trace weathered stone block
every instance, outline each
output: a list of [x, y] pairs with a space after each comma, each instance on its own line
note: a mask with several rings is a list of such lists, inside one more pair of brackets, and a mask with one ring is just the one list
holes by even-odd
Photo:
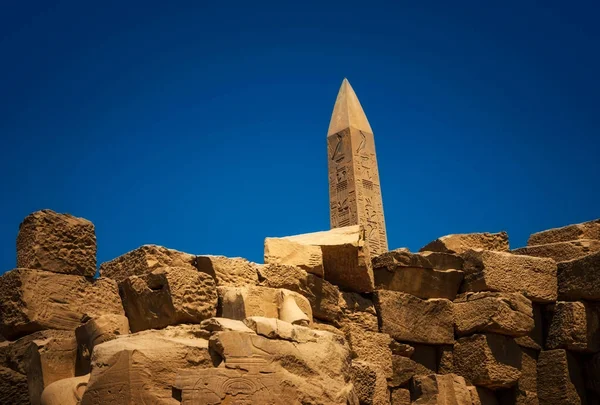
[[[270, 288], [257, 286], [246, 286], [242, 287], [218, 287], [218, 292], [221, 308], [221, 316], [232, 319], [241, 320], [254, 316], [260, 316], [270, 318], [278, 318], [293, 323], [304, 323], [304, 320], [311, 324], [313, 319], [311, 306], [308, 300], [303, 296], [290, 290]], [[295, 320], [286, 319], [286, 310], [284, 303], [288, 297], [292, 298], [294, 303], [301, 312], [297, 316]]]
[[566, 350], [559, 349], [540, 352], [537, 365], [537, 382], [539, 403], [545, 405], [578, 405], [585, 404], [585, 388], [579, 362]]
[[557, 296], [556, 263], [551, 259], [517, 255], [506, 252], [468, 250], [463, 256], [465, 260], [464, 266], [465, 278], [463, 285], [463, 291], [483, 291], [516, 292], [521, 293], [534, 302], [546, 303], [555, 301]]
[[199, 271], [212, 275], [215, 279], [217, 286], [233, 286], [254, 285], [258, 284], [258, 270], [260, 266], [243, 258], [232, 258], [221, 256], [204, 255], [196, 257], [195, 266]]
[[600, 274], [600, 252], [597, 252], [581, 258], [559, 263], [558, 266], [558, 299], [567, 301], [584, 300], [589, 300], [596, 301], [600, 300], [600, 277], [597, 276]]
[[355, 391], [361, 404], [370, 405], [390, 405], [390, 396], [387, 385], [386, 379], [383, 372], [375, 365], [362, 361], [352, 361], [352, 379]]
[[452, 302], [444, 299], [436, 299], [424, 300], [406, 293], [392, 291], [380, 290], [374, 294], [375, 304], [381, 322], [381, 331], [388, 334], [396, 340], [418, 343], [433, 344], [452, 344], [454, 340], [454, 332]]
[[559, 348], [582, 352], [595, 352], [600, 351], [600, 307], [591, 303], [579, 302], [563, 302], [559, 301], [554, 305], [550, 315], [550, 319], [547, 339], [546, 344], [546, 349], [559, 349]]
[[527, 255], [530, 256], [551, 258], [557, 262], [572, 260], [600, 251], [600, 240], [584, 239], [582, 240], [578, 240], [552, 243], [540, 245], [536, 245], [524, 247], [512, 250], [513, 254]]
[[325, 280], [301, 269], [295, 266], [268, 264], [261, 267], [259, 271], [262, 286], [273, 288], [282, 288], [290, 290], [300, 294], [307, 298], [310, 303], [314, 317], [338, 325], [342, 312], [340, 306], [340, 293], [337, 287]]
[[375, 332], [367, 331], [354, 324], [346, 324], [343, 328], [345, 335], [353, 354], [353, 358], [373, 364], [379, 367], [386, 378], [391, 378], [392, 374], [392, 352], [390, 346], [392, 339], [388, 334]]
[[318, 232], [293, 236], [285, 238], [298, 243], [314, 246], [320, 246], [322, 250], [325, 279], [330, 282], [345, 289], [357, 292], [372, 292], [374, 288], [374, 280], [370, 255], [364, 239], [364, 229], [359, 225], [332, 229], [331, 231]]
[[392, 270], [398, 267], [415, 267], [428, 269], [447, 270], [462, 270], [463, 264], [463, 260], [461, 256], [454, 254], [442, 252], [437, 252], [425, 251], [417, 253], [412, 253], [406, 248], [399, 248], [376, 256], [372, 258], [373, 268], [384, 268]]
[[228, 331], [235, 331], [240, 332], [253, 333], [253, 331], [245, 325], [243, 321], [230, 319], [226, 318], [217, 317], [213, 317], [202, 321], [200, 325], [205, 330], [209, 332]]
[[521, 353], [521, 376], [515, 385], [509, 389], [498, 391], [499, 401], [501, 405], [539, 405], [537, 394], [537, 351], [530, 349], [522, 348]]
[[77, 374], [85, 373], [89, 373], [90, 365], [91, 355], [95, 346], [107, 341], [114, 339], [118, 336], [129, 334], [129, 322], [127, 316], [112, 314], [109, 314], [90, 319], [75, 330], [75, 336], [77, 341], [78, 363], [77, 369], [81, 372]]
[[427, 405], [472, 405], [471, 394], [463, 377], [453, 374], [448, 374], [442, 375], [432, 374], [425, 376], [415, 376], [412, 384], [413, 398], [416, 399], [413, 403]]
[[502, 335], [490, 334], [477, 334], [471, 336], [458, 339], [454, 346], [454, 369], [455, 373], [464, 377], [473, 384], [495, 390], [513, 386], [521, 376], [521, 356], [520, 349], [513, 339]]
[[340, 306], [343, 314], [340, 323], [343, 325], [348, 323], [357, 325], [364, 329], [369, 331], [378, 332], [379, 330], [377, 314], [373, 301], [360, 295], [360, 294], [349, 292], [342, 292], [340, 295]]
[[11, 369], [6, 367], [0, 366], [0, 403], [4, 404], [19, 405], [29, 405], [31, 404], [28, 391], [27, 378], [26, 376]]
[[391, 396], [391, 405], [410, 405], [411, 403], [410, 392], [408, 389], [399, 388], [392, 391]]
[[592, 221], [570, 225], [564, 227], [551, 229], [532, 234], [528, 241], [528, 246], [535, 245], [540, 245], [552, 243], [586, 239], [591, 239], [600, 240], [600, 218]]
[[120, 282], [131, 276], [143, 276], [148, 274], [157, 269], [165, 267], [184, 267], [193, 268], [195, 263], [195, 256], [190, 254], [155, 245], [144, 245], [110, 261], [100, 264], [100, 273], [102, 277], [107, 277]]
[[502, 334], [515, 337], [524, 336], [534, 328], [534, 322], [531, 301], [519, 293], [479, 292], [481, 293], [464, 293], [454, 301], [455, 331], [459, 336], [463, 336], [478, 332], [489, 332]]
[[544, 325], [543, 306], [542, 304], [532, 303], [533, 316], [534, 324], [534, 328], [525, 336], [515, 338], [515, 341], [519, 346], [536, 350], [537, 351], [541, 350], [544, 344]]
[[[468, 389], [471, 395], [472, 405], [498, 405], [498, 401], [496, 397], [494, 392], [485, 388], [481, 387], [473, 386], [467, 386]], [[520, 405], [525, 405], [524, 403]]]
[[264, 264], [288, 265], [295, 266], [309, 273], [323, 277], [324, 273], [323, 266], [323, 256], [320, 246], [315, 246], [298, 243], [286, 238], [266, 238], [264, 244]]
[[14, 269], [0, 276], [0, 333], [10, 339], [14, 339], [39, 330], [50, 329], [73, 330], [81, 324], [82, 316], [86, 314], [92, 317], [110, 313], [117, 314], [124, 314], [116, 283], [112, 280], [104, 278], [91, 281], [83, 277], [29, 269]]
[[188, 267], [168, 267], [157, 269], [143, 276], [132, 276], [126, 279], [119, 284], [124, 308], [128, 318], [132, 332], [136, 332], [148, 329], [157, 329], [180, 323], [199, 323], [203, 320], [216, 315], [217, 303], [217, 294], [214, 279], [209, 275]]
[[20, 225], [17, 240], [17, 267], [42, 270], [60, 273], [93, 277], [96, 272], [96, 239], [94, 225], [89, 221], [83, 218], [78, 218], [68, 214], [60, 214], [50, 210], [42, 210], [33, 213], [26, 217]]
[[437, 239], [424, 246], [420, 251], [427, 251], [462, 254], [471, 249], [477, 249], [497, 251], [508, 251], [509, 247], [508, 236], [506, 232], [498, 233], [482, 233], [460, 234], [453, 234], [444, 236]]

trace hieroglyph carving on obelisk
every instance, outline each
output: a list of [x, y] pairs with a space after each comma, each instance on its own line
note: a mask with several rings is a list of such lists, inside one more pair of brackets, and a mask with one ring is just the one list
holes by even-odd
[[388, 251], [386, 231], [373, 132], [359, 101], [348, 81], [344, 79], [337, 96], [329, 127], [327, 139], [328, 145], [328, 164], [330, 199], [330, 219], [332, 228], [361, 224], [365, 230], [365, 238], [372, 254], [379, 254]]

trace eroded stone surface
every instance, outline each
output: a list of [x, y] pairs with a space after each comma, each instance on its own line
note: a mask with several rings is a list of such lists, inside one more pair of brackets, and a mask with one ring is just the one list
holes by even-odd
[[595, 352], [600, 351], [600, 307], [596, 304], [580, 302], [563, 302], [559, 301], [553, 307], [551, 313], [546, 342], [547, 349], [567, 349], [572, 351], [587, 352]]
[[278, 264], [295, 266], [307, 272], [323, 277], [324, 273], [323, 266], [323, 256], [320, 246], [315, 246], [298, 243], [286, 238], [266, 238], [264, 244], [264, 264]]
[[352, 361], [352, 379], [355, 391], [361, 404], [370, 405], [390, 405], [390, 395], [384, 373], [379, 367], [368, 362], [362, 361]]
[[559, 263], [558, 266], [558, 299], [567, 301], [584, 300], [591, 300], [596, 301], [600, 300], [600, 277], [597, 275], [600, 274], [600, 251], [581, 258]]
[[386, 378], [391, 378], [392, 374], [392, 352], [390, 346], [392, 340], [389, 334], [367, 331], [354, 324], [346, 324], [343, 328], [345, 335], [353, 354], [353, 358], [373, 364], [379, 367]]
[[217, 286], [233, 286], [254, 285], [258, 284], [258, 269], [261, 267], [255, 263], [251, 262], [246, 259], [237, 257], [231, 258], [223, 256], [206, 255], [196, 256], [195, 266], [200, 271], [212, 275], [215, 279]]
[[570, 225], [563, 227], [542, 231], [531, 235], [528, 241], [528, 246], [537, 245], [585, 239], [591, 239], [600, 240], [600, 218], [592, 221]]
[[424, 246], [420, 251], [427, 251], [462, 254], [471, 249], [477, 249], [497, 251], [508, 251], [509, 247], [508, 236], [506, 232], [500, 232], [498, 233], [482, 233], [460, 234], [453, 234], [444, 236], [437, 239]]
[[27, 376], [6, 367], [0, 366], [0, 403], [4, 404], [25, 405], [29, 405], [31, 404], [28, 393]]
[[463, 336], [478, 332], [491, 332], [516, 337], [527, 335], [534, 327], [533, 311], [531, 301], [519, 293], [480, 292], [480, 293], [464, 293], [454, 301], [455, 330], [459, 336]]
[[216, 315], [217, 305], [217, 293], [214, 280], [210, 275], [200, 272], [194, 268], [184, 267], [168, 267], [166, 268], [159, 268], [143, 276], [132, 276], [126, 279], [119, 284], [124, 308], [130, 323], [130, 327], [133, 332], [149, 329], [157, 329], [180, 323], [199, 323], [203, 320]]
[[95, 318], [91, 318], [86, 322], [75, 330], [75, 335], [77, 342], [78, 350], [78, 368], [81, 370], [89, 371], [90, 367], [91, 354], [95, 346], [109, 340], [115, 339], [118, 336], [129, 334], [129, 322], [127, 316], [112, 314], [107, 314]]
[[400, 248], [375, 256], [372, 260], [374, 268], [385, 268], [392, 270], [398, 267], [414, 267], [430, 269], [445, 270], [462, 270], [463, 264], [463, 259], [458, 255], [450, 253], [425, 251], [414, 253], [405, 248]]
[[516, 292], [521, 293], [534, 302], [546, 303], [555, 301], [557, 297], [556, 264], [552, 259], [518, 255], [514, 255], [510, 253], [485, 250], [481, 251], [469, 250], [462, 255], [465, 260], [463, 269], [465, 273], [465, 277], [462, 289], [466, 291], [483, 291]]
[[378, 321], [375, 306], [372, 300], [364, 297], [357, 293], [347, 292], [342, 292], [340, 295], [340, 305], [343, 315], [340, 321], [342, 325], [347, 324], [352, 324], [360, 326], [364, 330], [375, 332], [379, 331]]
[[60, 214], [50, 210], [42, 210], [33, 213], [26, 217], [20, 225], [17, 240], [17, 267], [42, 270], [60, 273], [93, 277], [96, 272], [96, 240], [94, 224], [83, 218], [78, 218], [68, 214]]
[[531, 256], [551, 258], [558, 262], [566, 261], [578, 258], [600, 251], [600, 240], [585, 239], [579, 240], [551, 243], [540, 245], [536, 245], [524, 247], [512, 250], [512, 253]]
[[408, 389], [399, 388], [392, 391], [391, 396], [391, 405], [410, 405], [411, 403], [410, 392]]
[[124, 314], [116, 283], [112, 280], [104, 278], [91, 281], [81, 276], [77, 276], [30, 269], [14, 269], [0, 276], [0, 333], [10, 339], [14, 339], [29, 333], [46, 329], [52, 329], [73, 330], [81, 324], [84, 313], [92, 317], [110, 313], [122, 315]]
[[438, 299], [422, 300], [409, 294], [393, 291], [379, 290], [374, 294], [375, 304], [381, 323], [381, 331], [388, 334], [396, 340], [418, 343], [435, 344], [454, 344], [454, 332], [452, 302], [444, 299]]
[[580, 405], [585, 403], [585, 396], [583, 378], [581, 374], [580, 366], [575, 358], [565, 350], [559, 349], [540, 352], [537, 365], [537, 376], [538, 396], [540, 404], [549, 405]]
[[432, 374], [425, 376], [415, 376], [413, 382], [413, 396], [415, 399], [414, 404], [433, 405], [472, 405], [471, 394], [463, 377], [453, 374], [448, 374], [442, 375]]

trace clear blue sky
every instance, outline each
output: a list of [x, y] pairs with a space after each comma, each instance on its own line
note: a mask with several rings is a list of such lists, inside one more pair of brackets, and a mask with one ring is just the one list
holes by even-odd
[[0, 151], [0, 272], [15, 267], [15, 240], [21, 220], [32, 211], [47, 208], [88, 218], [96, 224], [99, 264], [144, 244], [153, 243], [197, 254], [220, 254], [262, 261], [263, 238], [323, 230], [329, 228], [326, 131], [341, 79], [347, 77], [359, 96], [375, 134], [390, 248], [407, 247], [414, 251], [436, 237], [450, 233], [507, 230], [513, 247], [522, 246], [531, 232], [600, 217], [600, 40], [599, 9], [591, 2], [460, 2], [303, 2], [41, 2], [5, 2], [0, 13], [0, 133], [3, 142]]

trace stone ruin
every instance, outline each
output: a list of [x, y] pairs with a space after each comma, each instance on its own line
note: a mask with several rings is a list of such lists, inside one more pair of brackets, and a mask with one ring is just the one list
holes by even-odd
[[101, 265], [97, 279], [95, 226], [88, 220], [45, 210], [30, 214], [20, 225], [17, 240], [17, 268], [0, 275], [0, 404], [71, 405], [124, 404], [296, 404], [477, 405], [530, 404], [553, 405], [598, 404], [600, 394], [600, 220], [548, 230], [531, 235], [528, 246], [510, 251], [507, 233], [454, 234], [436, 239], [415, 253], [403, 248], [371, 256], [361, 224], [297, 236], [264, 239], [264, 265], [239, 258], [191, 254], [147, 244]]

